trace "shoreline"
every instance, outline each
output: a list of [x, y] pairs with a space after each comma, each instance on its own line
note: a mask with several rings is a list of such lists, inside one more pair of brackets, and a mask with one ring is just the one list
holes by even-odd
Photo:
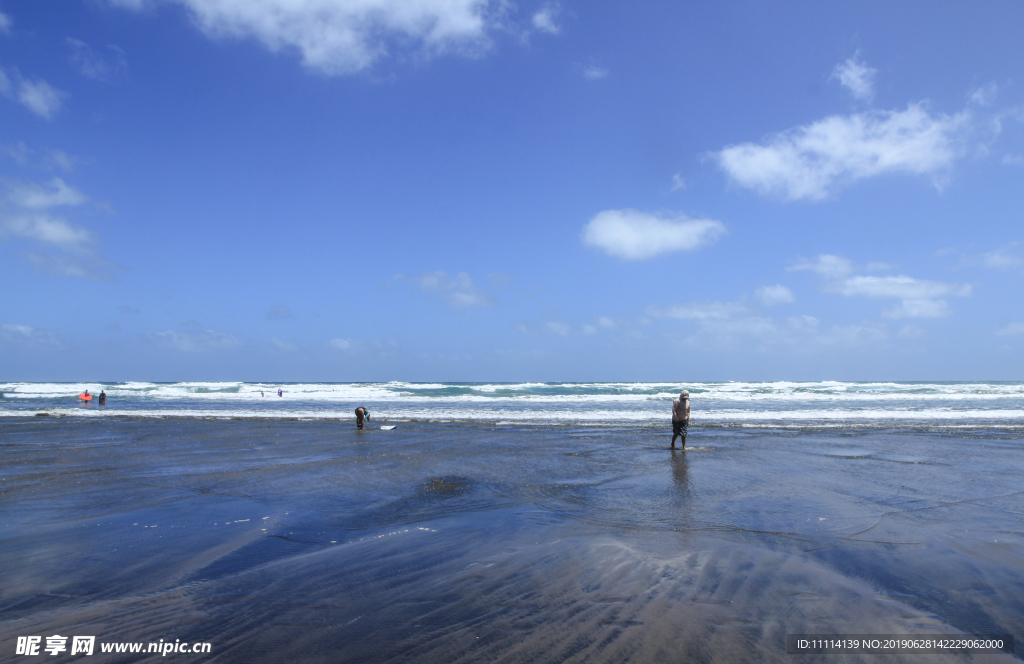
[[[690, 432], [725, 430], [808, 433], [819, 432], [823, 433], [848, 431], [855, 432], [957, 432], [990, 430], [1009, 433], [1024, 432], [1024, 422], [978, 422], [938, 423], [933, 420], [921, 421], [896, 421], [873, 418], [859, 421], [802, 421], [785, 423], [749, 422], [704, 422], [690, 425]], [[290, 422], [346, 424], [355, 424], [354, 416], [305, 416], [278, 414], [252, 415], [183, 414], [152, 411], [148, 413], [128, 412], [50, 412], [43, 410], [35, 413], [0, 412], [0, 422], [59, 420], [91, 422], [110, 420], [130, 421], [173, 420], [191, 421]], [[557, 429], [579, 428], [600, 430], [617, 429], [649, 432], [671, 430], [671, 422], [601, 421], [578, 420], [574, 421], [451, 419], [386, 418], [371, 423], [366, 429], [379, 429], [378, 422], [401, 425], [434, 425], [501, 428]]]

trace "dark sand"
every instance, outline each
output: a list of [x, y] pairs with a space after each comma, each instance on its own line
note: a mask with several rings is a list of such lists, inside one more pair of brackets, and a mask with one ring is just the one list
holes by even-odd
[[[370, 662], [810, 662], [822, 657], [786, 655], [786, 633], [1024, 633], [1024, 448], [1019, 434], [906, 431], [806, 432], [694, 429], [686, 452], [671, 452], [667, 430], [573, 427], [503, 427], [409, 424], [388, 432], [331, 422], [12, 418], [0, 424], [0, 661], [66, 661], [79, 656], [15, 656], [17, 635], [95, 635], [98, 641], [207, 641], [211, 655], [97, 655], [82, 661]], [[1012, 655], [833, 656], [825, 661], [1013, 661]]]

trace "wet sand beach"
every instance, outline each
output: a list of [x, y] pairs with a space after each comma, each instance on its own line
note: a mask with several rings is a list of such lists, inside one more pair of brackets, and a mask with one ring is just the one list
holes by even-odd
[[[686, 452], [668, 450], [668, 427], [509, 426], [408, 423], [390, 432], [329, 421], [12, 417], [0, 422], [0, 661], [29, 661], [13, 652], [18, 635], [95, 635], [98, 642], [211, 642], [210, 654], [169, 654], [178, 661], [267, 662], [802, 662], [821, 658], [786, 654], [787, 633], [1024, 633], [1023, 436], [1019, 431], [899, 429], [802, 430], [693, 427]], [[1012, 661], [1010, 654], [980, 655], [886, 655], [885, 661]], [[156, 661], [160, 655], [96, 654], [102, 661]], [[877, 656], [847, 656], [842, 661], [880, 661]]]

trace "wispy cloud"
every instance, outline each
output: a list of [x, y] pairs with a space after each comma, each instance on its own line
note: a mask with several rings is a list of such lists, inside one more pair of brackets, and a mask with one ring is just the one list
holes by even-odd
[[31, 149], [21, 141], [10, 145], [0, 145], [0, 153], [9, 157], [21, 166], [32, 166], [33, 168], [50, 171], [57, 170], [71, 172], [82, 160], [63, 151], [55, 149], [38, 151]]
[[41, 185], [34, 183], [22, 183], [9, 187], [6, 200], [20, 207], [35, 210], [40, 210], [60, 206], [79, 206], [88, 200], [86, 196], [76, 189], [68, 185], [61, 178], [55, 178], [46, 185]]
[[117, 82], [126, 76], [128, 66], [124, 50], [117, 46], [112, 44], [107, 45], [103, 51], [98, 51], [83, 41], [69, 37], [65, 40], [71, 52], [69, 62], [82, 75], [91, 79], [109, 83]]
[[354, 340], [342, 338], [336, 338], [328, 341], [329, 346], [338, 350], [347, 351], [354, 350], [358, 343]]
[[994, 83], [990, 83], [973, 90], [968, 97], [970, 103], [980, 106], [990, 106], [994, 102], [998, 95], [998, 86]]
[[996, 329], [995, 334], [1002, 336], [1009, 336], [1024, 335], [1024, 323], [1020, 322], [1014, 322], [998, 328]]
[[560, 12], [560, 5], [557, 3], [548, 3], [533, 15], [531, 22], [536, 30], [557, 36], [561, 31], [561, 27], [557, 24], [557, 18]]
[[465, 271], [451, 276], [445, 271], [423, 273], [415, 276], [396, 275], [394, 280], [411, 282], [418, 286], [421, 291], [437, 296], [451, 306], [468, 308], [490, 306], [494, 304], [493, 299], [486, 294], [471, 278]]
[[815, 352], [833, 349], [875, 345], [889, 339], [888, 329], [882, 324], [868, 322], [859, 324], [823, 327], [817, 318], [807, 315], [791, 316], [779, 321], [767, 316], [749, 315], [748, 310], [741, 303], [708, 303], [692, 302], [663, 307], [651, 307], [647, 313], [656, 318], [673, 318], [691, 321], [697, 328], [679, 340], [685, 347], [770, 352], [782, 348], [798, 352]]
[[282, 320], [291, 318], [292, 313], [288, 307], [283, 305], [278, 305], [271, 308], [265, 315], [266, 319], [271, 320]]
[[946, 301], [925, 298], [902, 299], [900, 304], [881, 313], [883, 317], [895, 319], [912, 318], [940, 318], [948, 316], [952, 313]]
[[[936, 318], [948, 316], [952, 313], [946, 301], [938, 298], [951, 296], [964, 297], [971, 295], [972, 287], [968, 284], [954, 284], [918, 279], [906, 275], [888, 276], [862, 275], [851, 276], [855, 269], [853, 262], [837, 255], [823, 254], [813, 261], [803, 259], [788, 270], [812, 270], [826, 279], [825, 289], [850, 297], [864, 297], [876, 299], [901, 299], [900, 304], [881, 313], [886, 318]], [[889, 267], [883, 264], [872, 264], [868, 266], [883, 269]]]
[[206, 352], [222, 350], [229, 350], [237, 347], [241, 344], [238, 339], [232, 335], [206, 329], [189, 329], [182, 331], [168, 331], [145, 334], [142, 338], [161, 347], [183, 352]]
[[547, 323], [546, 324], [546, 328], [552, 333], [559, 336], [569, 336], [572, 332], [572, 326], [564, 322], [552, 321]]
[[763, 194], [779, 196], [788, 200], [821, 200], [845, 185], [861, 179], [892, 173], [929, 175], [937, 185], [952, 166], [959, 152], [957, 147], [972, 118], [967, 110], [955, 115], [932, 114], [921, 104], [910, 104], [904, 111], [870, 111], [847, 116], [834, 116], [772, 136], [762, 143], [745, 143], [728, 147], [712, 155], [718, 164], [735, 183]]
[[855, 56], [836, 66], [830, 78], [838, 79], [841, 84], [848, 89], [856, 99], [870, 102], [874, 95], [874, 77], [877, 71], [859, 60], [858, 55]]
[[0, 33], [5, 34], [9, 34], [12, 26], [13, 22], [10, 16], [0, 11]]
[[755, 296], [764, 306], [772, 306], [782, 304], [786, 304], [795, 302], [795, 297], [790, 289], [781, 285], [759, 287], [755, 292]]
[[[392, 0], [362, 0], [358, 2], [339, 2], [335, 0], [262, 0], [258, 2], [195, 0], [159, 0], [168, 4], [172, 2], [186, 7], [196, 24], [210, 37], [255, 38], [273, 52], [294, 49], [300, 52], [304, 66], [329, 75], [349, 74], [367, 69], [393, 51], [405, 51], [424, 57], [450, 53], [474, 55], [489, 47], [489, 32], [501, 25], [507, 3], [497, 0], [418, 0], [414, 2], [396, 2]], [[158, 0], [107, 0], [113, 4], [132, 9], [140, 9]]]
[[0, 68], [0, 94], [21, 104], [33, 113], [47, 120], [53, 119], [59, 112], [65, 99], [69, 96], [65, 92], [58, 90], [42, 79], [29, 79], [22, 76], [17, 68]]
[[613, 256], [627, 260], [644, 260], [665, 253], [690, 250], [712, 243], [726, 232], [725, 225], [718, 221], [709, 219], [691, 219], [684, 215], [662, 216], [646, 213], [631, 209], [602, 211], [590, 220], [583, 230], [582, 239], [585, 245], [597, 248]]
[[[974, 255], [964, 255], [960, 261], [960, 266], [979, 267], [1007, 272], [1018, 269], [1024, 264], [1024, 260], [1012, 250], [1018, 245], [1015, 241], [1007, 245], [985, 253]], [[953, 253], [955, 249], [948, 252]]]
[[273, 346], [279, 350], [286, 352], [293, 352], [299, 349], [296, 344], [290, 342], [284, 341], [276, 337], [272, 337], [271, 342]]
[[972, 288], [968, 285], [957, 285], [917, 279], [905, 275], [884, 277], [872, 276], [857, 276], [846, 279], [836, 285], [836, 289], [845, 296], [864, 296], [874, 298], [893, 298], [914, 299], [931, 298], [951, 295], [962, 296], [970, 295]]
[[732, 318], [747, 309], [739, 303], [710, 302], [708, 303], [692, 302], [683, 304], [678, 304], [665, 307], [650, 307], [647, 311], [648, 315], [658, 318], [670, 318], [696, 320], [724, 320]]
[[516, 324], [513, 328], [526, 334], [562, 337], [587, 337], [594, 336], [604, 331], [627, 326], [607, 317], [599, 317], [596, 321], [580, 323], [561, 320], [549, 320], [541, 322], [523, 322]]
[[609, 75], [609, 71], [607, 69], [594, 65], [589, 65], [583, 69], [583, 77], [591, 81], [595, 81], [603, 79]]
[[47, 349], [54, 349], [62, 347], [60, 341], [52, 334], [46, 330], [25, 325], [5, 324], [0, 327], [0, 336], [7, 342], [14, 345], [30, 348]]
[[60, 150], [54, 149], [45, 154], [43, 159], [45, 163], [63, 171], [72, 172], [80, 160], [76, 157]]
[[794, 271], [807, 270], [812, 271], [826, 278], [835, 279], [845, 277], [853, 271], [853, 265], [852, 261], [839, 256], [828, 254], [822, 254], [812, 261], [805, 259], [801, 259], [794, 265], [787, 268], [787, 271]]
[[75, 208], [89, 201], [85, 195], [58, 177], [45, 184], [17, 182], [8, 185], [4, 196], [0, 201], [0, 239], [13, 238], [27, 240], [35, 244], [38, 249], [25, 252], [26, 257], [38, 270], [49, 273], [100, 281], [114, 279], [109, 270], [116, 266], [106, 259], [94, 248], [95, 238], [87, 229], [72, 224], [54, 212], [59, 208]]

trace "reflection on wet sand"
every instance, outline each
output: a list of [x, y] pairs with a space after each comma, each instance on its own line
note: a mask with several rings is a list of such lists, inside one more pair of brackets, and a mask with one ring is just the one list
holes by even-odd
[[[240, 661], [664, 662], [813, 661], [784, 653], [786, 633], [895, 633], [1018, 632], [1024, 627], [1024, 548], [1016, 524], [1023, 506], [1017, 480], [1024, 464], [1017, 439], [989, 439], [964, 458], [961, 439], [947, 434], [777, 436], [767, 432], [691, 432], [692, 448], [669, 452], [647, 431], [420, 426], [392, 432], [387, 442], [322, 423], [181, 422], [45, 423], [0, 423], [5, 464], [5, 527], [0, 533], [0, 644], [26, 634], [96, 634], [98, 641], [189, 640], [213, 643], [210, 659]], [[960, 661], [957, 657], [888, 656], [885, 661]]]

